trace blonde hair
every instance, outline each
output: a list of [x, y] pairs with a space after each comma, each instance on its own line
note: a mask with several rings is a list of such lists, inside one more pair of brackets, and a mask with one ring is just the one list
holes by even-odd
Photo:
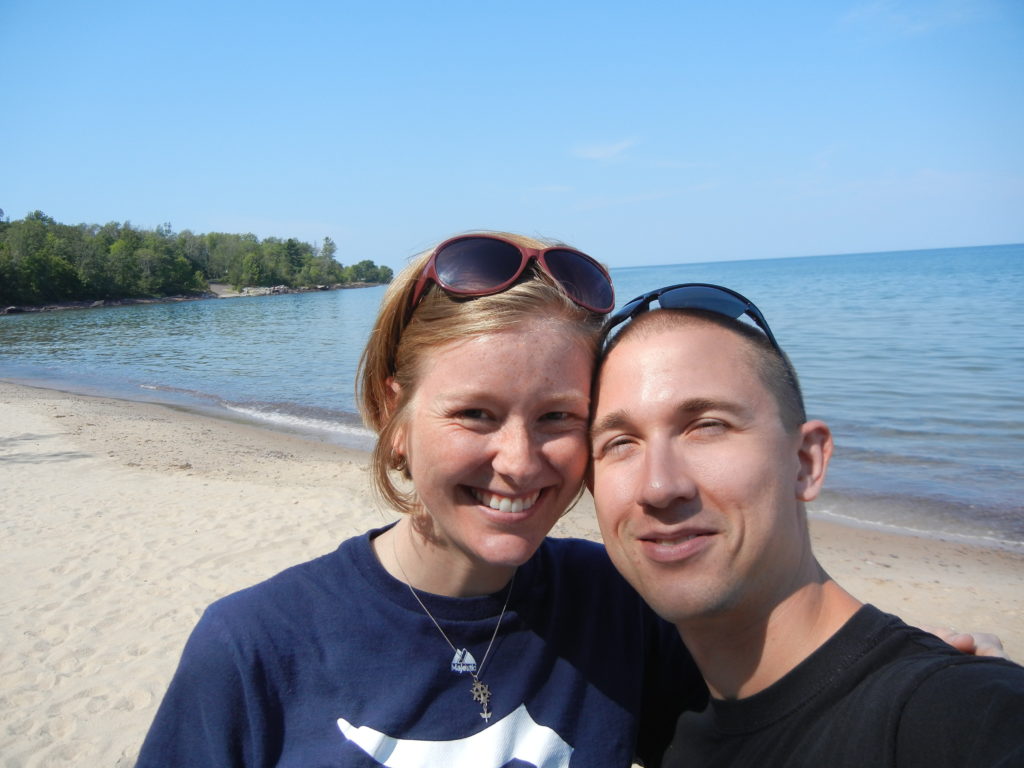
[[[405, 491], [396, 485], [393, 470], [410, 480], [406, 459], [395, 451], [396, 440], [407, 419], [426, 356], [445, 345], [483, 335], [514, 329], [527, 321], [540, 318], [562, 323], [567, 330], [567, 343], [580, 342], [595, 356], [603, 317], [575, 304], [554, 280], [532, 263], [513, 286], [499, 293], [472, 298], [450, 296], [431, 282], [411, 316], [407, 318], [415, 285], [433, 253], [433, 248], [418, 255], [395, 277], [384, 295], [378, 316], [360, 360], [356, 388], [356, 400], [365, 423], [379, 435], [370, 460], [374, 487], [385, 501], [399, 511], [412, 514], [420, 510], [415, 490]], [[550, 243], [515, 234], [486, 232], [533, 249], [548, 247]]]

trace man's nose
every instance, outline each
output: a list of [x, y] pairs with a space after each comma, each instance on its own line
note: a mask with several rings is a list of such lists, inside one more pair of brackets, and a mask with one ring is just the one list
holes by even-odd
[[655, 444], [647, 446], [637, 489], [638, 501], [641, 505], [659, 509], [664, 509], [679, 501], [692, 498], [696, 492], [696, 485], [687, 467], [684, 459], [673, 451], [670, 444]]

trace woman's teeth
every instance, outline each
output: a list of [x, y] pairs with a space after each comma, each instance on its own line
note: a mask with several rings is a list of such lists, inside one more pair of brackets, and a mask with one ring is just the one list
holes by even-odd
[[500, 495], [476, 489], [472, 489], [473, 496], [481, 503], [497, 511], [517, 513], [521, 512], [532, 507], [540, 495], [540, 491], [521, 497], [512, 497]]

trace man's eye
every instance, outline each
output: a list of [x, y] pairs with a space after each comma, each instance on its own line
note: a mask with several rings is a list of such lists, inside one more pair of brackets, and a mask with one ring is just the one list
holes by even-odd
[[612, 457], [621, 456], [629, 452], [634, 447], [634, 441], [625, 437], [618, 437], [606, 441], [601, 445], [597, 456], [605, 456]]
[[726, 430], [727, 426], [724, 422], [716, 419], [703, 419], [693, 424], [691, 429], [701, 434], [716, 434]]

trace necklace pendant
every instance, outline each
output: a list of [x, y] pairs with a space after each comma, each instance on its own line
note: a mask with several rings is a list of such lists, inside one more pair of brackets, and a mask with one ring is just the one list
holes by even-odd
[[456, 651], [451, 662], [451, 671], [458, 673], [463, 673], [468, 672], [471, 674], [476, 674], [478, 670], [477, 663], [471, 652], [464, 648]]
[[471, 689], [471, 693], [474, 700], [481, 704], [482, 708], [480, 715], [481, 718], [488, 722], [493, 713], [489, 710], [489, 701], [491, 697], [491, 693], [487, 684], [475, 677]]

